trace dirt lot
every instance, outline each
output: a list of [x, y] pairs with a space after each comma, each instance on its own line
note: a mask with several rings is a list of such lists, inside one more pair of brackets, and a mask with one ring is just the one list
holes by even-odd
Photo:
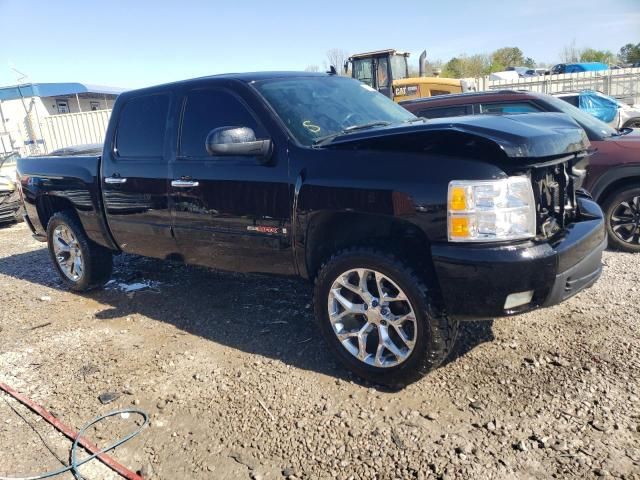
[[[396, 393], [360, 383], [335, 364], [312, 324], [309, 286], [294, 279], [222, 273], [129, 256], [117, 257], [113, 282], [104, 290], [81, 296], [61, 289], [44, 245], [32, 240], [24, 224], [0, 229], [0, 380], [28, 395], [76, 428], [98, 415], [131, 405], [149, 412], [152, 424], [138, 437], [116, 450], [114, 456], [131, 468], [156, 479], [397, 478], [640, 478], [640, 273], [638, 256], [607, 251], [605, 273], [597, 286], [560, 306], [508, 319], [464, 323], [456, 349], [447, 363], [423, 380]], [[66, 462], [70, 444], [50, 427], [5, 395], [0, 393], [0, 477], [25, 475], [60, 467], [60, 463], [36, 435], [38, 431], [54, 453]], [[103, 446], [134, 427], [131, 421], [110, 420], [91, 434]], [[118, 478], [104, 467], [94, 463], [80, 469], [88, 479]], [[121, 396], [104, 406], [97, 397], [108, 391]], [[127, 286], [143, 282], [151, 288], [127, 293]]]

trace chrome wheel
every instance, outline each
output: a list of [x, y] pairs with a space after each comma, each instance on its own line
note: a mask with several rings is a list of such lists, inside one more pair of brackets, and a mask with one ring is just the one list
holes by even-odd
[[386, 368], [396, 366], [407, 360], [415, 348], [417, 332], [417, 321], [413, 308], [404, 292], [390, 279], [382, 273], [368, 269], [352, 269], [341, 274], [334, 281], [329, 292], [328, 303], [329, 317], [333, 331], [344, 348], [356, 358], [369, 365]]
[[628, 200], [622, 202], [613, 208], [610, 223], [611, 228], [615, 235], [623, 242], [636, 245], [640, 244], [640, 196], [635, 196]]
[[81, 279], [84, 271], [84, 263], [80, 246], [76, 237], [70, 229], [64, 225], [58, 225], [53, 232], [53, 248], [55, 257], [62, 272], [72, 281], [77, 282]]

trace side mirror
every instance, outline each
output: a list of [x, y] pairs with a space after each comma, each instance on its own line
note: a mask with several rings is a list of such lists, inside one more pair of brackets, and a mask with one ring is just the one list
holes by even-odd
[[205, 146], [208, 153], [213, 156], [250, 156], [257, 157], [262, 163], [266, 163], [270, 159], [272, 152], [272, 143], [270, 139], [256, 140], [255, 133], [251, 128], [226, 126], [214, 129], [208, 134], [205, 142]]

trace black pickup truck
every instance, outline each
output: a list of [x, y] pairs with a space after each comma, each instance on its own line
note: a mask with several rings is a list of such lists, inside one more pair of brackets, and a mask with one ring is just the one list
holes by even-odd
[[261, 73], [213, 76], [128, 92], [117, 97], [101, 154], [21, 158], [17, 171], [28, 223], [37, 239], [48, 242], [50, 256], [66, 285], [80, 292], [106, 283], [112, 271], [112, 255], [124, 252], [229, 270], [295, 275], [315, 281], [314, 308], [320, 331], [338, 358], [359, 375], [381, 384], [407, 384], [441, 363], [453, 345], [459, 320], [505, 316], [556, 304], [594, 283], [601, 272], [601, 254], [606, 245], [602, 214], [596, 203], [578, 189], [581, 168], [588, 157], [589, 144], [582, 129], [562, 114], [462, 117], [433, 122], [420, 119], [360, 82], [330, 74]]

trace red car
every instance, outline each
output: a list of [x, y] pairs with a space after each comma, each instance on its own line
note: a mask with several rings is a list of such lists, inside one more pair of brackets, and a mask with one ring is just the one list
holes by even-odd
[[568, 114], [584, 129], [592, 145], [596, 150], [590, 161], [583, 187], [590, 191], [593, 197], [601, 206], [605, 214], [610, 246], [629, 252], [640, 252], [640, 130], [624, 129], [618, 131], [590, 115], [559, 99], [546, 94], [524, 91], [490, 91], [485, 92], [444, 95], [417, 99], [400, 103], [403, 107], [415, 114], [429, 119], [478, 114], [504, 114], [546, 112], [558, 112]]

